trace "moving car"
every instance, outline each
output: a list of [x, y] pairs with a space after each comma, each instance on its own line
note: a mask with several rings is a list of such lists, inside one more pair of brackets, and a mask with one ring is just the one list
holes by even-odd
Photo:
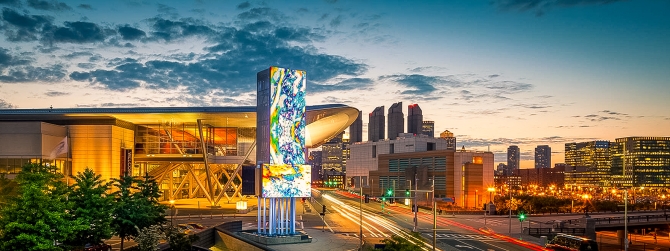
[[598, 247], [597, 243], [593, 240], [577, 236], [574, 236], [560, 233], [546, 244], [546, 248], [552, 250], [589, 251], [598, 251]]

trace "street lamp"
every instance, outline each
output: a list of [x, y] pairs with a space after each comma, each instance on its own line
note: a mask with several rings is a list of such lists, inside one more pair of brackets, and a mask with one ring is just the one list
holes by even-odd
[[173, 199], [169, 201], [171, 210], [171, 225], [173, 225], [174, 218], [174, 214], [175, 206], [174, 207], [175, 199], [174, 201]]
[[588, 212], [588, 200], [590, 197], [590, 195], [588, 194], [583, 194], [582, 198], [584, 199], [584, 203], [585, 207], [584, 206], [585, 213], [585, 217], [587, 218], [589, 217]]
[[486, 204], [485, 215], [485, 227], [487, 224], [487, 213], [488, 213], [490, 209], [490, 205], [492, 204], [492, 192], [496, 191], [494, 187], [488, 187], [488, 189], [487, 189], [490, 195], [490, 199], [489, 203]]

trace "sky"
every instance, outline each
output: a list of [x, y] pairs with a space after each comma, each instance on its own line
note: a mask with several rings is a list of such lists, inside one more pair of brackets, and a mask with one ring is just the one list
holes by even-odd
[[521, 148], [522, 168], [532, 168], [535, 145], [551, 145], [553, 163], [564, 162], [564, 143], [638, 136], [670, 136], [670, 0], [586, 0], [358, 1], [331, 0], [313, 1], [136, 1], [132, 0], [108, 1], [0, 0], [0, 108], [149, 107], [178, 106], [228, 106], [255, 105], [255, 73], [273, 66], [305, 70], [307, 74], [307, 105], [340, 103], [363, 110], [364, 131], [367, 131], [368, 113], [378, 106], [389, 108], [394, 102], [403, 102], [405, 117], [409, 104], [419, 104], [426, 120], [435, 121], [436, 135], [447, 129], [456, 135], [458, 147], [474, 150], [492, 150], [496, 155], [496, 162], [503, 162], [508, 145], [517, 145]]

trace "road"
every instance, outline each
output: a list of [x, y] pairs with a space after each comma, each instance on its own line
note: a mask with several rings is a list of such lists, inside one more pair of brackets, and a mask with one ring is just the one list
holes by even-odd
[[[327, 206], [326, 221], [328, 231], [350, 235], [358, 237], [360, 230], [360, 211], [363, 215], [363, 240], [367, 243], [379, 243], [382, 239], [397, 235], [416, 243], [422, 243], [426, 250], [432, 250], [433, 226], [433, 216], [422, 212], [419, 213], [418, 222], [418, 231], [426, 240], [414, 239], [410, 234], [413, 227], [413, 214], [409, 209], [402, 207], [392, 207], [386, 206], [383, 213], [379, 202], [364, 203], [359, 209], [358, 198], [335, 192], [326, 192], [314, 201], [314, 205], [320, 212], [322, 204]], [[539, 250], [535, 246], [509, 238], [490, 236], [470, 226], [453, 221], [443, 216], [438, 216], [436, 220], [437, 225], [436, 248], [440, 250], [477, 250], [481, 251], [516, 250]]]

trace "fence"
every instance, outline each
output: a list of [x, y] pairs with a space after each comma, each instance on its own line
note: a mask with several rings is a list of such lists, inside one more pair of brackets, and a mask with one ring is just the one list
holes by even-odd
[[[669, 215], [665, 214], [663, 215], [646, 215], [632, 216], [628, 216], [628, 223], [635, 223], [658, 222], [667, 222]], [[604, 218], [594, 218], [596, 225], [622, 224], [624, 224], [624, 217], [608, 217]]]
[[586, 232], [586, 228], [528, 228], [528, 235], [535, 236], [533, 237], [548, 236], [553, 236], [559, 233], [561, 233], [578, 236], [584, 236]]

